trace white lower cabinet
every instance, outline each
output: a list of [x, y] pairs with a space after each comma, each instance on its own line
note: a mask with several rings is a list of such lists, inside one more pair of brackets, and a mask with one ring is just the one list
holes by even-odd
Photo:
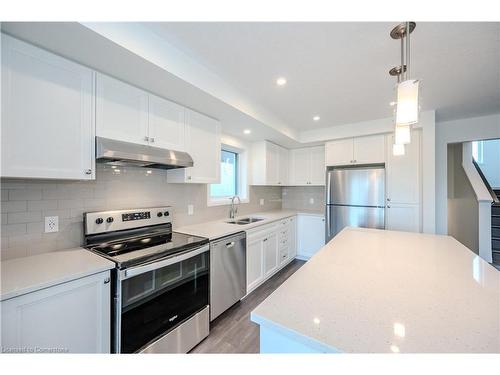
[[412, 232], [420, 232], [420, 206], [412, 204], [404, 204], [392, 203], [387, 205], [386, 216], [386, 228], [392, 230]]
[[106, 271], [9, 299], [1, 302], [2, 350], [32, 350], [36, 352], [102, 353], [110, 353], [110, 273]]
[[296, 257], [296, 249], [295, 245], [296, 241], [295, 217], [290, 217], [276, 222], [258, 227], [247, 231], [247, 294], [256, 288]]
[[277, 233], [278, 232], [274, 231], [268, 234], [263, 240], [263, 250], [264, 260], [263, 264], [264, 268], [264, 279], [275, 273], [278, 268], [279, 264]]
[[304, 214], [297, 214], [297, 257], [303, 259], [308, 259], [313, 256], [316, 252], [324, 246], [325, 242], [325, 221], [324, 216]]

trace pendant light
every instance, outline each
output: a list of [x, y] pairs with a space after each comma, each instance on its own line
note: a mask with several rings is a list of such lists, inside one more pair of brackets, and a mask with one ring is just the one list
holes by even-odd
[[[410, 34], [414, 29], [416, 24], [413, 22], [406, 22], [395, 27], [390, 34], [392, 38], [401, 40], [401, 65], [391, 69], [389, 73], [392, 76], [397, 76], [396, 95], [395, 126], [395, 145], [403, 145], [411, 143], [411, 125], [418, 122], [419, 110], [419, 81], [410, 78]], [[404, 155], [404, 147], [399, 147], [393, 146], [393, 155]]]

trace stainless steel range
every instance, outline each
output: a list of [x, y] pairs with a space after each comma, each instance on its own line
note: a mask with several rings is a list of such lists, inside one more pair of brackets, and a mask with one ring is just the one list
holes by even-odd
[[169, 207], [150, 208], [86, 213], [84, 216], [85, 248], [117, 263], [112, 275], [113, 307], [112, 349], [116, 353], [186, 353], [209, 334], [209, 239], [173, 232]]

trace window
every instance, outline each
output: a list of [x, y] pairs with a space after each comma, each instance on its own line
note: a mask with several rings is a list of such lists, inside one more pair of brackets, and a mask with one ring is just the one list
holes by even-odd
[[478, 164], [482, 164], [483, 162], [483, 141], [476, 141], [472, 142], [472, 152], [473, 158]]
[[249, 172], [248, 165], [248, 146], [240, 141], [226, 136], [223, 141], [221, 149], [220, 170], [220, 183], [216, 184], [210, 184], [207, 189], [207, 206], [229, 205], [231, 202], [230, 198], [236, 195], [239, 196], [242, 203], [249, 203], [249, 195], [248, 176]]
[[210, 196], [213, 198], [226, 198], [231, 197], [238, 194], [238, 153], [222, 149], [221, 154], [221, 161], [220, 172], [221, 182], [218, 184], [210, 184]]

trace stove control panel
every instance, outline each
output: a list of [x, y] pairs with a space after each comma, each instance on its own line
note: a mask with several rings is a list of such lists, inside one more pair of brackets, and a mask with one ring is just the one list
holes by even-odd
[[84, 213], [84, 227], [85, 235], [109, 232], [118, 230], [138, 228], [153, 225], [171, 223], [171, 217], [170, 213], [171, 207], [156, 207], [152, 208], [124, 210]]

